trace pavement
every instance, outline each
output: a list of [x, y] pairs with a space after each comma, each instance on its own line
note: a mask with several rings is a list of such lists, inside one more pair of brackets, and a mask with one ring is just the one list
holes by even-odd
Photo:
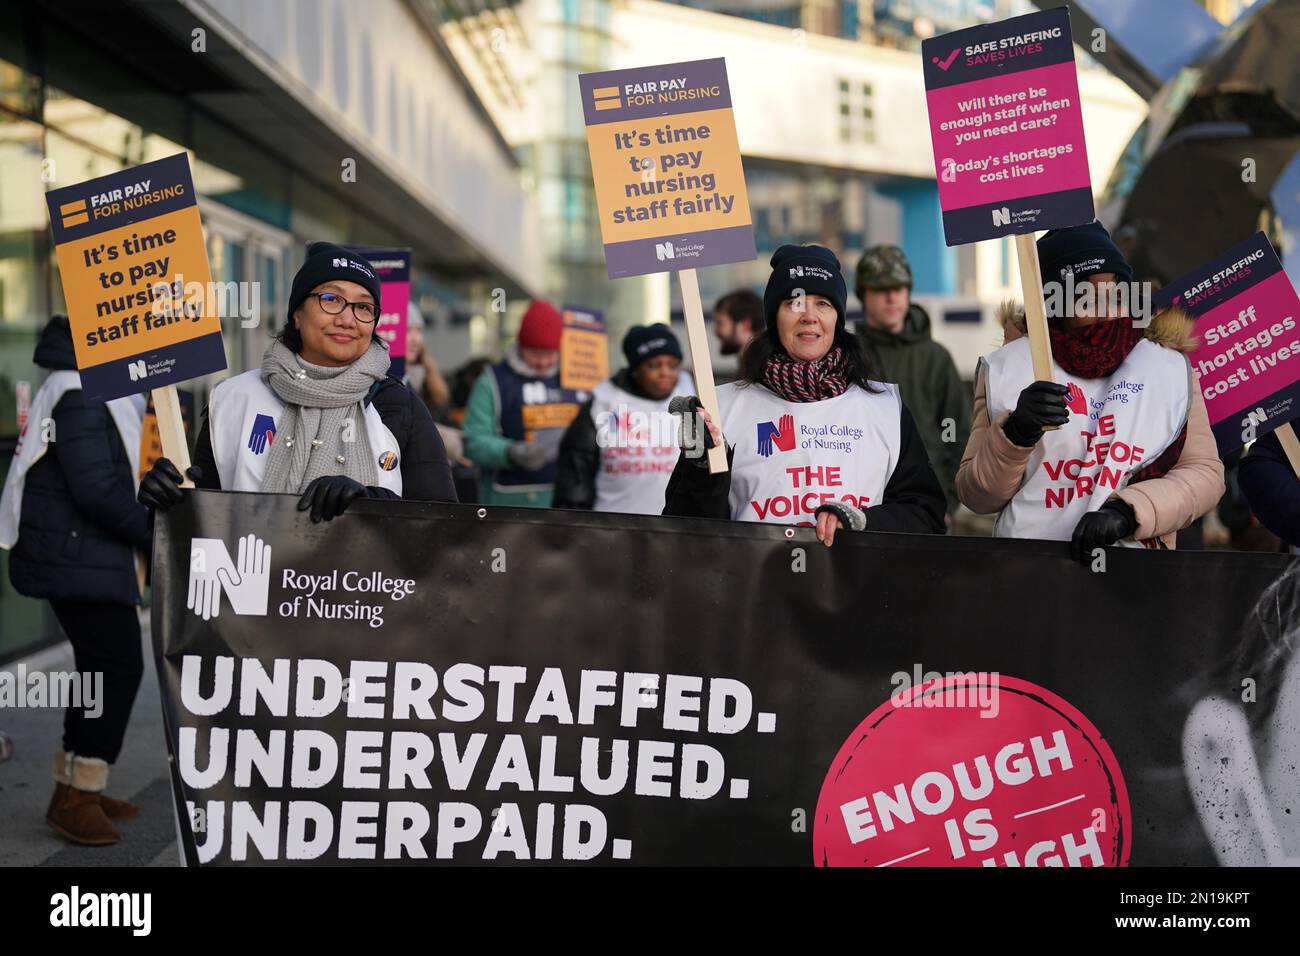
[[[0, 866], [48, 866], [71, 867], [112, 866], [180, 866], [157, 679], [150, 642], [147, 611], [142, 616], [146, 668], [119, 759], [110, 772], [108, 794], [130, 800], [141, 808], [139, 818], [118, 824], [124, 838], [114, 846], [89, 848], [72, 845], [52, 831], [43, 820], [53, 789], [52, 764], [61, 742], [63, 710], [54, 708], [0, 708], [0, 727], [13, 741], [14, 755], [0, 764]], [[72, 647], [65, 642], [22, 660], [28, 671], [73, 671]], [[0, 669], [13, 672], [19, 662], [13, 662]]]

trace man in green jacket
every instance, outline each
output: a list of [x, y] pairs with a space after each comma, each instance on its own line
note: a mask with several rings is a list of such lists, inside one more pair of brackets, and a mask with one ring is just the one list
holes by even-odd
[[957, 508], [955, 477], [971, 427], [970, 392], [961, 379], [949, 352], [930, 337], [930, 318], [923, 308], [911, 302], [912, 272], [904, 252], [898, 246], [882, 245], [868, 248], [857, 265], [854, 288], [863, 305], [865, 320], [858, 330], [861, 341], [875, 363], [883, 382], [898, 384], [902, 399], [914, 418], [935, 473], [944, 489], [950, 518]]
[[479, 488], [479, 503], [507, 506], [549, 508], [552, 501], [558, 451], [561, 438], [588, 394], [561, 387], [559, 370], [563, 320], [560, 311], [548, 301], [534, 300], [525, 313], [516, 341], [508, 347], [504, 360], [486, 368], [471, 390], [464, 420], [465, 454], [483, 470]]

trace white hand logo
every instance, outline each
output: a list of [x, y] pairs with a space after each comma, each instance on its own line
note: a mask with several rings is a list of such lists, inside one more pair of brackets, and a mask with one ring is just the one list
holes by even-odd
[[243, 615], [266, 615], [271, 569], [270, 563], [271, 547], [253, 533], [239, 539], [236, 568], [224, 567], [218, 568], [217, 575], [236, 614]]
[[219, 539], [192, 538], [189, 590], [187, 607], [205, 620], [218, 617], [220, 609], [220, 595], [223, 588], [234, 612], [240, 615], [266, 615], [271, 569], [270, 561], [271, 547], [253, 533], [239, 539], [238, 558], [233, 563], [224, 542]]
[[191, 555], [187, 607], [206, 621], [218, 616], [220, 611], [220, 601], [221, 585], [217, 575], [220, 569], [234, 569], [223, 541], [209, 538], [193, 538], [191, 544]]

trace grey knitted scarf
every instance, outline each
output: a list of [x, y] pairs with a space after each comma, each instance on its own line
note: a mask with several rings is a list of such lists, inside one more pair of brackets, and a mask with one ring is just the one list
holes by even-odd
[[311, 365], [276, 340], [265, 353], [261, 369], [262, 379], [286, 405], [279, 419], [261, 490], [265, 492], [301, 494], [315, 478], [328, 475], [345, 475], [369, 487], [377, 483], [377, 469], [368, 439], [363, 401], [371, 386], [386, 376], [390, 362], [388, 351], [373, 341], [368, 350], [352, 364], [338, 369]]

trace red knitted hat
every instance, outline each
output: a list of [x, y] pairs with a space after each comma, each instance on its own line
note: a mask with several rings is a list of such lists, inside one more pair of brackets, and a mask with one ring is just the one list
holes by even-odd
[[545, 350], [556, 350], [560, 348], [563, 325], [562, 314], [551, 302], [538, 299], [531, 302], [523, 317], [517, 339], [519, 347]]

